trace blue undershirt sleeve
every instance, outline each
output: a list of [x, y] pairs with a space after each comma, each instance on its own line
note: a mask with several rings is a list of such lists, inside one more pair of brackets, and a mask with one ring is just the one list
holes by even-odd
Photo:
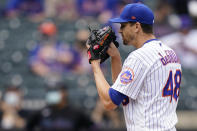
[[109, 92], [108, 92], [110, 97], [112, 101], [112, 102], [118, 106], [120, 105], [120, 104], [123, 100], [123, 98], [124, 100], [127, 96], [117, 91], [112, 88], [109, 88]]

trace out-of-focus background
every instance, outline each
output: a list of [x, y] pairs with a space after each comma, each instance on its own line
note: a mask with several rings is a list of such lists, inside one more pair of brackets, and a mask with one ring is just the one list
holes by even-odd
[[[94, 29], [100, 28], [109, 24], [108, 19], [119, 15], [123, 7], [128, 3], [141, 2], [146, 4], [155, 12], [155, 20], [154, 31], [157, 38], [174, 49], [179, 56], [183, 67], [181, 88], [178, 107], [178, 115], [179, 121], [177, 125], [178, 131], [197, 131], [197, 32], [197, 0], [0, 0], [0, 104], [0, 130], [39, 131], [61, 130], [92, 131], [108, 130], [115, 131], [113, 130], [121, 131], [126, 130], [124, 120], [122, 109], [120, 108], [114, 111], [105, 111], [99, 100], [92, 72], [86, 56], [86, 52], [85, 43], [89, 34], [88, 26]], [[128, 53], [135, 49], [132, 47], [123, 47], [120, 35], [116, 33], [120, 45], [119, 49], [124, 60]], [[102, 66], [103, 71], [110, 84], [112, 84], [110, 66], [110, 61], [108, 60]], [[119, 25], [111, 25], [117, 33]]]

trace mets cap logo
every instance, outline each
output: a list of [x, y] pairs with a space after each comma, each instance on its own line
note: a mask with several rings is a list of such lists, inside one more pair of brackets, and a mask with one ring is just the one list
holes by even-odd
[[132, 82], [132, 81], [134, 78], [134, 74], [132, 69], [130, 68], [125, 68], [122, 72], [121, 77], [120, 75], [120, 80], [122, 84], [127, 84], [131, 82]]

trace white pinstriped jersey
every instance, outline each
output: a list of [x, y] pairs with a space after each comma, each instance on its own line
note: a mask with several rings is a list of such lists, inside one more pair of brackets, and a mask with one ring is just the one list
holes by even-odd
[[113, 83], [112, 88], [128, 96], [128, 98], [123, 100], [123, 107], [127, 129], [129, 131], [176, 131], [175, 124], [177, 123], [177, 119], [176, 110], [178, 101], [179, 91], [181, 80], [181, 66], [179, 61], [176, 55], [172, 49], [161, 43], [161, 41], [154, 39], [148, 41], [140, 48], [130, 53], [123, 65], [122, 70], [114, 84]]

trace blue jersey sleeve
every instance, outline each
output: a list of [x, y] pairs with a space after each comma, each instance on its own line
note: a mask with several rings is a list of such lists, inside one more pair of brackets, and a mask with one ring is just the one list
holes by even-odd
[[112, 88], [109, 88], [109, 95], [113, 103], [119, 106], [120, 104], [127, 96], [117, 91]]

